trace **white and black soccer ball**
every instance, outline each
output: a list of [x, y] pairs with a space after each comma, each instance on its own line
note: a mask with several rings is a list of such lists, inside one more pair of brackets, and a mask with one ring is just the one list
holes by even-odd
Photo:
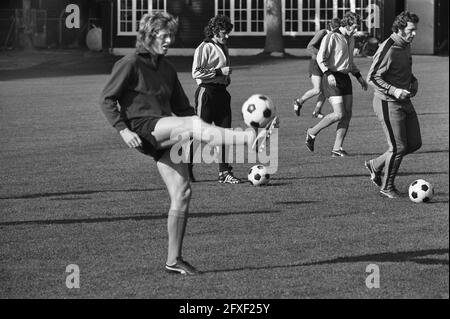
[[256, 186], [260, 186], [265, 185], [269, 182], [270, 178], [270, 174], [269, 174], [267, 169], [268, 168], [263, 165], [259, 164], [252, 167], [251, 167], [248, 173], [248, 179], [252, 185]]
[[259, 94], [254, 94], [247, 99], [243, 104], [242, 109], [242, 113], [245, 124], [250, 127], [257, 128], [262, 128], [266, 126], [269, 122], [276, 114], [276, 109], [273, 103], [270, 98], [265, 95]]
[[434, 192], [433, 186], [428, 182], [422, 179], [418, 179], [410, 184], [409, 189], [409, 197], [413, 202], [417, 203], [428, 202], [433, 198]]

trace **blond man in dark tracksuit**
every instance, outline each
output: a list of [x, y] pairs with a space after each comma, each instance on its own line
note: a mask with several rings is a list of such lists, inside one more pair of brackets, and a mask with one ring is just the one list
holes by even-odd
[[[418, 92], [418, 82], [412, 73], [412, 61], [410, 49], [410, 45], [416, 33], [417, 24], [420, 20], [415, 14], [408, 12], [403, 12], [395, 18], [392, 28], [394, 32], [389, 38], [382, 43], [375, 55], [367, 78], [369, 83], [375, 88], [373, 103], [373, 108], [383, 128], [389, 146], [387, 151], [379, 157], [365, 162], [365, 166], [370, 172], [373, 183], [381, 187], [380, 193], [389, 198], [396, 198], [401, 195], [394, 185], [395, 179], [403, 157], [415, 151], [421, 147], [421, 134], [417, 115], [410, 99]], [[384, 168], [384, 176], [381, 175]]]

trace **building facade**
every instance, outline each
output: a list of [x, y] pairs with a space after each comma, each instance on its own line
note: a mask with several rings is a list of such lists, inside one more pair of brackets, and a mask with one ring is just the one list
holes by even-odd
[[[42, 46], [75, 47], [85, 44], [86, 33], [94, 24], [102, 29], [102, 48], [107, 51], [120, 54], [124, 49], [134, 49], [139, 19], [146, 13], [154, 11], [165, 11], [179, 17], [179, 29], [172, 52], [183, 49], [192, 51], [203, 39], [203, 30], [209, 19], [218, 13], [229, 16], [234, 26], [229, 43], [230, 51], [241, 49], [262, 50], [265, 45], [267, 6], [267, 0], [81, 0], [1, 0], [0, 5], [0, 41], [7, 46], [14, 38], [11, 30], [21, 30], [20, 11], [26, 2], [31, 7], [38, 20], [39, 37], [34, 40]], [[448, 0], [278, 0], [281, 6], [282, 35], [286, 49], [304, 49], [315, 32], [326, 27], [327, 23], [334, 17], [342, 17], [346, 11], [354, 11], [362, 17], [360, 29], [382, 41], [391, 34], [391, 25], [396, 15], [406, 9], [417, 12], [421, 18], [420, 31], [413, 47], [414, 52], [420, 54], [448, 54]], [[81, 23], [79, 29], [64, 29], [63, 22], [68, 14], [65, 10], [70, 3], [79, 6]]]
[[[217, 14], [227, 15], [231, 20], [234, 26], [230, 43], [230, 48], [264, 48], [266, 29], [265, 21], [267, 12], [266, 0], [117, 0], [107, 2], [111, 15], [109, 24], [112, 29], [112, 37], [108, 46], [114, 48], [126, 48], [134, 45], [139, 20], [143, 14], [153, 10], [166, 11], [179, 17], [180, 26], [174, 48], [195, 48], [203, 38], [203, 28], [211, 17]], [[334, 17], [342, 17], [347, 10], [357, 12], [362, 18], [360, 29], [368, 32], [374, 36], [378, 34], [382, 23], [381, 6], [381, 0], [281, 0], [282, 32], [286, 48], [304, 48], [315, 32], [326, 27], [327, 23]]]

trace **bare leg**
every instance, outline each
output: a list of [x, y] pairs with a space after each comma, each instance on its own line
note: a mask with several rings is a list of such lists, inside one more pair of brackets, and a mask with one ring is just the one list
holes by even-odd
[[305, 94], [301, 97], [300, 102], [302, 104], [304, 103], [315, 96], [321, 93], [321, 77], [316, 75], [312, 75], [311, 77], [311, 81], [313, 85], [313, 88], [304, 93]]
[[321, 112], [322, 107], [325, 102], [325, 97], [322, 92], [321, 92], [318, 97], [316, 103], [316, 105], [313, 112], [313, 117], [316, 117], [320, 119], [324, 117], [322, 113]]
[[157, 168], [168, 190], [170, 199], [170, 207], [168, 215], [168, 221], [167, 225], [168, 235], [168, 247], [167, 264], [172, 265], [176, 263], [178, 258], [182, 258], [182, 245], [187, 223], [189, 206], [191, 195], [191, 191], [188, 173], [188, 167], [186, 163], [174, 164], [171, 160], [169, 154], [171, 153], [167, 151], [157, 163]]
[[332, 106], [333, 110], [333, 112], [327, 115], [318, 123], [312, 128], [308, 129], [308, 133], [314, 136], [320, 133], [320, 131], [336, 122], [341, 120], [344, 116], [344, 107], [343, 98], [339, 96], [333, 96], [329, 98], [329, 101]]
[[229, 129], [213, 126], [203, 121], [197, 116], [191, 116], [189, 117], [165, 117], [160, 119], [157, 124], [153, 133], [161, 148], [166, 148], [174, 145], [180, 142], [180, 136], [185, 140], [193, 138], [201, 142], [208, 143], [212, 146], [251, 144], [255, 138], [255, 132], [252, 130], [245, 130], [247, 131]]
[[335, 143], [334, 144], [333, 150], [339, 150], [342, 148], [348, 129], [349, 125], [352, 115], [352, 95], [345, 95], [343, 97], [344, 111], [344, 115], [339, 122], [337, 126]]

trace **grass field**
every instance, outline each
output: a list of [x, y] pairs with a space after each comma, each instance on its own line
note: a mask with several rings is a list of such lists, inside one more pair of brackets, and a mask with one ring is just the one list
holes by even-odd
[[[330, 157], [334, 128], [329, 128], [318, 137], [315, 154], [309, 153], [304, 144], [304, 130], [315, 122], [311, 117], [313, 102], [306, 104], [299, 119], [293, 114], [292, 99], [310, 87], [307, 58], [272, 59], [260, 57], [231, 57], [234, 69], [230, 91], [232, 96], [233, 126], [243, 126], [239, 107], [250, 94], [261, 93], [269, 95], [278, 107], [281, 123], [279, 138], [279, 167], [269, 186], [259, 188], [248, 185], [221, 185], [216, 182], [217, 165], [199, 164], [194, 168], [198, 183], [193, 184], [193, 195], [183, 257], [205, 272], [202, 276], [185, 278], [166, 274], [163, 270], [166, 254], [166, 218], [169, 205], [165, 188], [151, 159], [126, 148], [119, 136], [107, 123], [98, 106], [99, 96], [115, 58], [83, 54], [78, 52], [63, 52], [59, 55], [47, 53], [33, 65], [29, 57], [0, 55], [0, 170], [0, 298], [378, 298], [449, 298], [449, 71], [449, 57], [413, 56], [414, 72], [420, 83], [420, 90], [413, 102], [419, 115], [424, 145], [418, 152], [404, 159], [397, 182], [399, 189], [406, 194], [409, 183], [418, 178], [426, 179], [435, 186], [435, 197], [430, 204], [414, 204], [407, 198], [392, 200], [381, 198], [369, 178], [363, 163], [386, 149], [386, 141], [372, 109], [372, 89], [364, 93], [354, 81], [354, 108], [351, 126], [345, 145], [351, 156], [344, 159]], [[190, 58], [170, 57], [179, 70], [180, 80], [192, 102], [196, 86], [190, 75]], [[80, 289], [66, 289], [66, 267], [71, 263], [80, 267]], [[380, 270], [380, 288], [368, 289], [365, 284], [368, 264], [377, 264]], [[234, 164], [237, 177], [245, 177], [250, 164]], [[371, 59], [359, 58], [355, 61], [366, 76]]]

